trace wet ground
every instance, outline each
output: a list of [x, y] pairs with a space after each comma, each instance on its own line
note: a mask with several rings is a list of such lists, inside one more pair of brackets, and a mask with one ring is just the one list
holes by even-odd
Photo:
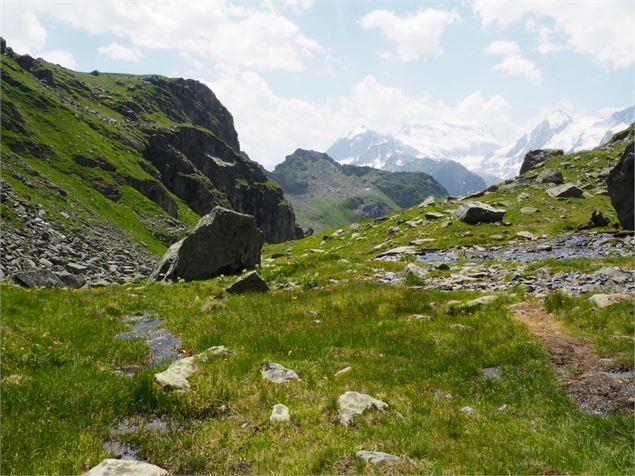
[[[154, 366], [166, 362], [170, 362], [178, 359], [182, 357], [178, 352], [181, 347], [182, 343], [181, 339], [166, 329], [159, 328], [164, 324], [164, 321], [158, 318], [153, 314], [149, 312], [145, 312], [144, 314], [136, 316], [126, 316], [123, 320], [132, 330], [128, 332], [120, 333], [114, 337], [123, 340], [144, 340], [151, 350], [151, 357], [146, 366]], [[130, 367], [122, 370], [129, 374], [137, 372], [141, 367]]]
[[511, 261], [524, 263], [548, 259], [601, 258], [616, 256], [633, 256], [633, 236], [620, 237], [609, 233], [596, 234], [577, 233], [553, 238], [540, 238], [534, 241], [512, 242], [506, 245], [483, 248], [479, 247], [457, 248], [435, 251], [427, 251], [417, 256], [417, 261], [422, 263], [449, 262], [464, 259], [471, 261], [486, 260]]

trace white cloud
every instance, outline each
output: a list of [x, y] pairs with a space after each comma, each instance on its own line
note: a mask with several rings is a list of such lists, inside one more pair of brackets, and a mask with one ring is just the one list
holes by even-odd
[[517, 54], [505, 57], [500, 63], [493, 66], [492, 70], [500, 71], [509, 76], [522, 76], [535, 83], [540, 83], [542, 80], [542, 73], [538, 67], [531, 61]]
[[15, 51], [20, 54], [31, 54], [35, 51], [44, 47], [47, 37], [47, 31], [41, 24], [35, 14], [27, 8], [21, 9], [19, 4], [0, 2], [0, 29], [4, 38]]
[[[25, 49], [37, 49], [45, 42], [46, 33], [37, 20], [38, 15], [47, 15], [73, 27], [94, 34], [110, 33], [128, 40], [136, 50], [153, 49], [181, 51], [229, 64], [260, 70], [302, 71], [306, 60], [323, 55], [327, 55], [319, 43], [303, 35], [296, 24], [266, 5], [258, 6], [239, 6], [220, 0], [212, 2], [155, 2], [146, 0], [137, 2], [116, 1], [112, 2], [64, 3], [51, 2], [10, 4], [12, 21], [17, 25], [13, 28]], [[20, 34], [19, 29], [27, 23], [36, 34]], [[18, 45], [13, 36], [6, 39], [12, 44]]]
[[394, 12], [385, 10], [374, 10], [360, 19], [359, 24], [365, 29], [379, 28], [386, 37], [397, 44], [397, 53], [383, 53], [384, 58], [396, 58], [404, 62], [413, 61], [427, 55], [440, 55], [442, 51], [440, 39], [447, 25], [460, 20], [458, 13], [453, 10], [449, 11], [433, 9], [419, 9], [416, 13], [398, 17]]
[[248, 72], [232, 66], [218, 68], [216, 79], [205, 81], [232, 113], [243, 149], [255, 160], [269, 168], [280, 162], [297, 148], [305, 148], [324, 151], [339, 137], [362, 124], [383, 133], [396, 133], [404, 123], [438, 119], [466, 122], [480, 121], [488, 125], [499, 138], [509, 141], [517, 132], [510, 120], [511, 105], [501, 96], [486, 98], [478, 91], [453, 105], [434, 100], [429, 95], [411, 96], [398, 88], [381, 84], [374, 75], [368, 75], [356, 84], [348, 95], [337, 97], [322, 103], [312, 102], [280, 96], [273, 92], [264, 79], [255, 72]]
[[[626, 67], [635, 63], [635, 37], [633, 33], [635, 22], [635, 9], [630, 1], [600, 2], [589, 0], [570, 2], [555, 2], [521, 1], [493, 2], [486, 0], [473, 0], [472, 5], [475, 12], [479, 15], [484, 26], [499, 25], [504, 28], [521, 21], [527, 16], [531, 16], [535, 21], [548, 19], [554, 25], [539, 35], [539, 50], [544, 53], [549, 53], [561, 48], [592, 57], [596, 63], [607, 69], [616, 69]], [[563, 36], [564, 45], [555, 45], [550, 38], [557, 32]]]
[[309, 10], [312, 6], [314, 2], [313, 0], [282, 0], [283, 7], [290, 9], [296, 13], [301, 13], [304, 11]]
[[71, 53], [65, 50], [58, 49], [40, 53], [34, 53], [33, 56], [37, 57], [41, 57], [47, 61], [51, 63], [60, 65], [66, 68], [74, 70], [76, 69], [76, 63]]
[[520, 53], [519, 52], [519, 48], [517, 43], [513, 41], [494, 41], [488, 44], [484, 51], [486, 53], [492, 55], [497, 55], [508, 56]]
[[143, 57], [142, 52], [137, 48], [129, 48], [122, 45], [116, 42], [114, 42], [109, 45], [100, 47], [98, 51], [108, 57], [115, 60], [127, 61], [134, 62], [139, 62]]
[[196, 69], [201, 69], [203, 68], [203, 64], [191, 55], [184, 51], [182, 51], [178, 53], [179, 57], [188, 63]]

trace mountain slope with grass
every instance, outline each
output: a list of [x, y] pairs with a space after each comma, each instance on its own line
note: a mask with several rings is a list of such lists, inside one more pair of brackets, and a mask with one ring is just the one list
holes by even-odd
[[371, 168], [351, 165], [341, 165], [326, 154], [298, 149], [277, 166], [270, 176], [279, 184], [294, 207], [300, 225], [318, 230], [348, 224], [362, 219], [379, 217], [399, 209], [411, 207], [431, 195], [438, 197], [447, 196], [447, 191], [432, 177], [424, 173], [389, 172]]
[[[279, 242], [294, 238], [294, 215], [280, 188], [266, 176], [264, 169], [241, 152], [231, 114], [206, 86], [196, 81], [155, 76], [139, 76], [98, 72], [86, 73], [75, 72], [26, 55], [16, 55], [2, 40], [2, 99], [3, 225], [12, 228], [33, 228], [35, 217], [50, 224], [53, 231], [65, 236], [80, 232], [85, 238], [97, 227], [105, 234], [112, 230], [112, 243], [121, 243], [121, 250], [141, 243], [149, 257], [159, 254], [215, 206], [220, 205], [254, 215], [268, 242]], [[26, 256], [32, 261], [38, 256]]]

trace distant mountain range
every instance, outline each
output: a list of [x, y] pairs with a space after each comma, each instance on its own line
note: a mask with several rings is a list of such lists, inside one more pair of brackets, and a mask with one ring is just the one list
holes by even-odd
[[478, 167], [478, 171], [497, 175], [502, 178], [509, 178], [517, 174], [525, 155], [529, 150], [550, 148], [561, 149], [566, 153], [588, 150], [608, 142], [616, 132], [626, 129], [631, 123], [635, 122], [635, 105], [603, 117], [573, 117], [561, 110], [554, 111], [541, 122], [529, 133], [522, 136], [515, 142], [503, 147], [484, 158]]
[[337, 140], [326, 152], [340, 163], [367, 166], [394, 171], [421, 171], [432, 175], [453, 195], [460, 195], [484, 188], [487, 183], [494, 183], [517, 175], [525, 155], [529, 150], [549, 148], [562, 149], [567, 153], [590, 149], [605, 143], [617, 132], [626, 128], [635, 121], [635, 105], [602, 117], [572, 116], [560, 110], [556, 110], [548, 116], [531, 131], [510, 144], [503, 145], [485, 125], [475, 122], [429, 121], [404, 125], [396, 135], [382, 134], [362, 127]]
[[[403, 129], [398, 138], [388, 134], [381, 134], [363, 127], [354, 130], [347, 136], [339, 139], [327, 150], [327, 154], [342, 164], [365, 166], [392, 171], [423, 172], [432, 176], [452, 195], [462, 195], [483, 189], [486, 185], [482, 178], [457, 162], [441, 158], [433, 158], [429, 157], [413, 146], [404, 142], [408, 139], [410, 143], [418, 144], [417, 137], [413, 132], [418, 130], [419, 125], [409, 125]], [[442, 151], [441, 141], [429, 141], [427, 150], [429, 155], [435, 147], [434, 153], [438, 155], [442, 153], [452, 154], [457, 152], [465, 143], [453, 145], [451, 150]], [[467, 145], [466, 150], [471, 150], [480, 146], [475, 142], [473, 146]], [[421, 136], [421, 142], [425, 139]]]
[[430, 175], [419, 172], [392, 172], [366, 167], [340, 164], [326, 154], [308, 150], [298, 149], [274, 169], [269, 176], [280, 185], [295, 211], [298, 223], [304, 228], [309, 227], [317, 230], [344, 225], [355, 221], [382, 216], [397, 210], [410, 207], [422, 201], [429, 195], [446, 196], [448, 191]]

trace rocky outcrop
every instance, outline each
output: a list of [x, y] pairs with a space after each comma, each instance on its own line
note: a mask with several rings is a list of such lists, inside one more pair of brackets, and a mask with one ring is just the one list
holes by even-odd
[[244, 154], [237, 151], [211, 132], [188, 126], [183, 126], [178, 128], [155, 130], [150, 133], [143, 154], [159, 171], [159, 177], [164, 186], [187, 203], [196, 212], [201, 215], [207, 214], [216, 206], [224, 206], [240, 212], [253, 215], [264, 234], [265, 240], [274, 243], [295, 239], [295, 217], [292, 209], [285, 199], [282, 190], [267, 177], [263, 169]]
[[541, 149], [537, 150], [533, 150], [528, 152], [525, 156], [518, 175], [521, 175], [531, 170], [540, 164], [551, 158], [559, 155], [563, 155], [564, 151], [560, 149]]
[[461, 221], [470, 224], [486, 223], [501, 222], [506, 212], [504, 209], [497, 209], [481, 202], [473, 201], [461, 203], [455, 213], [456, 218]]
[[223, 274], [235, 274], [260, 264], [261, 250], [263, 243], [261, 231], [257, 227], [254, 217], [217, 206], [212, 212], [202, 218], [194, 229], [182, 240], [172, 245], [167, 251], [151, 276], [152, 280], [173, 281], [178, 279], [191, 280], [202, 280]]
[[634, 189], [635, 185], [634, 166], [634, 148], [635, 144], [632, 141], [626, 148], [619, 161], [615, 167], [611, 170], [607, 179], [608, 192], [611, 200], [612, 205], [616, 211], [620, 225], [624, 228], [634, 230]]

